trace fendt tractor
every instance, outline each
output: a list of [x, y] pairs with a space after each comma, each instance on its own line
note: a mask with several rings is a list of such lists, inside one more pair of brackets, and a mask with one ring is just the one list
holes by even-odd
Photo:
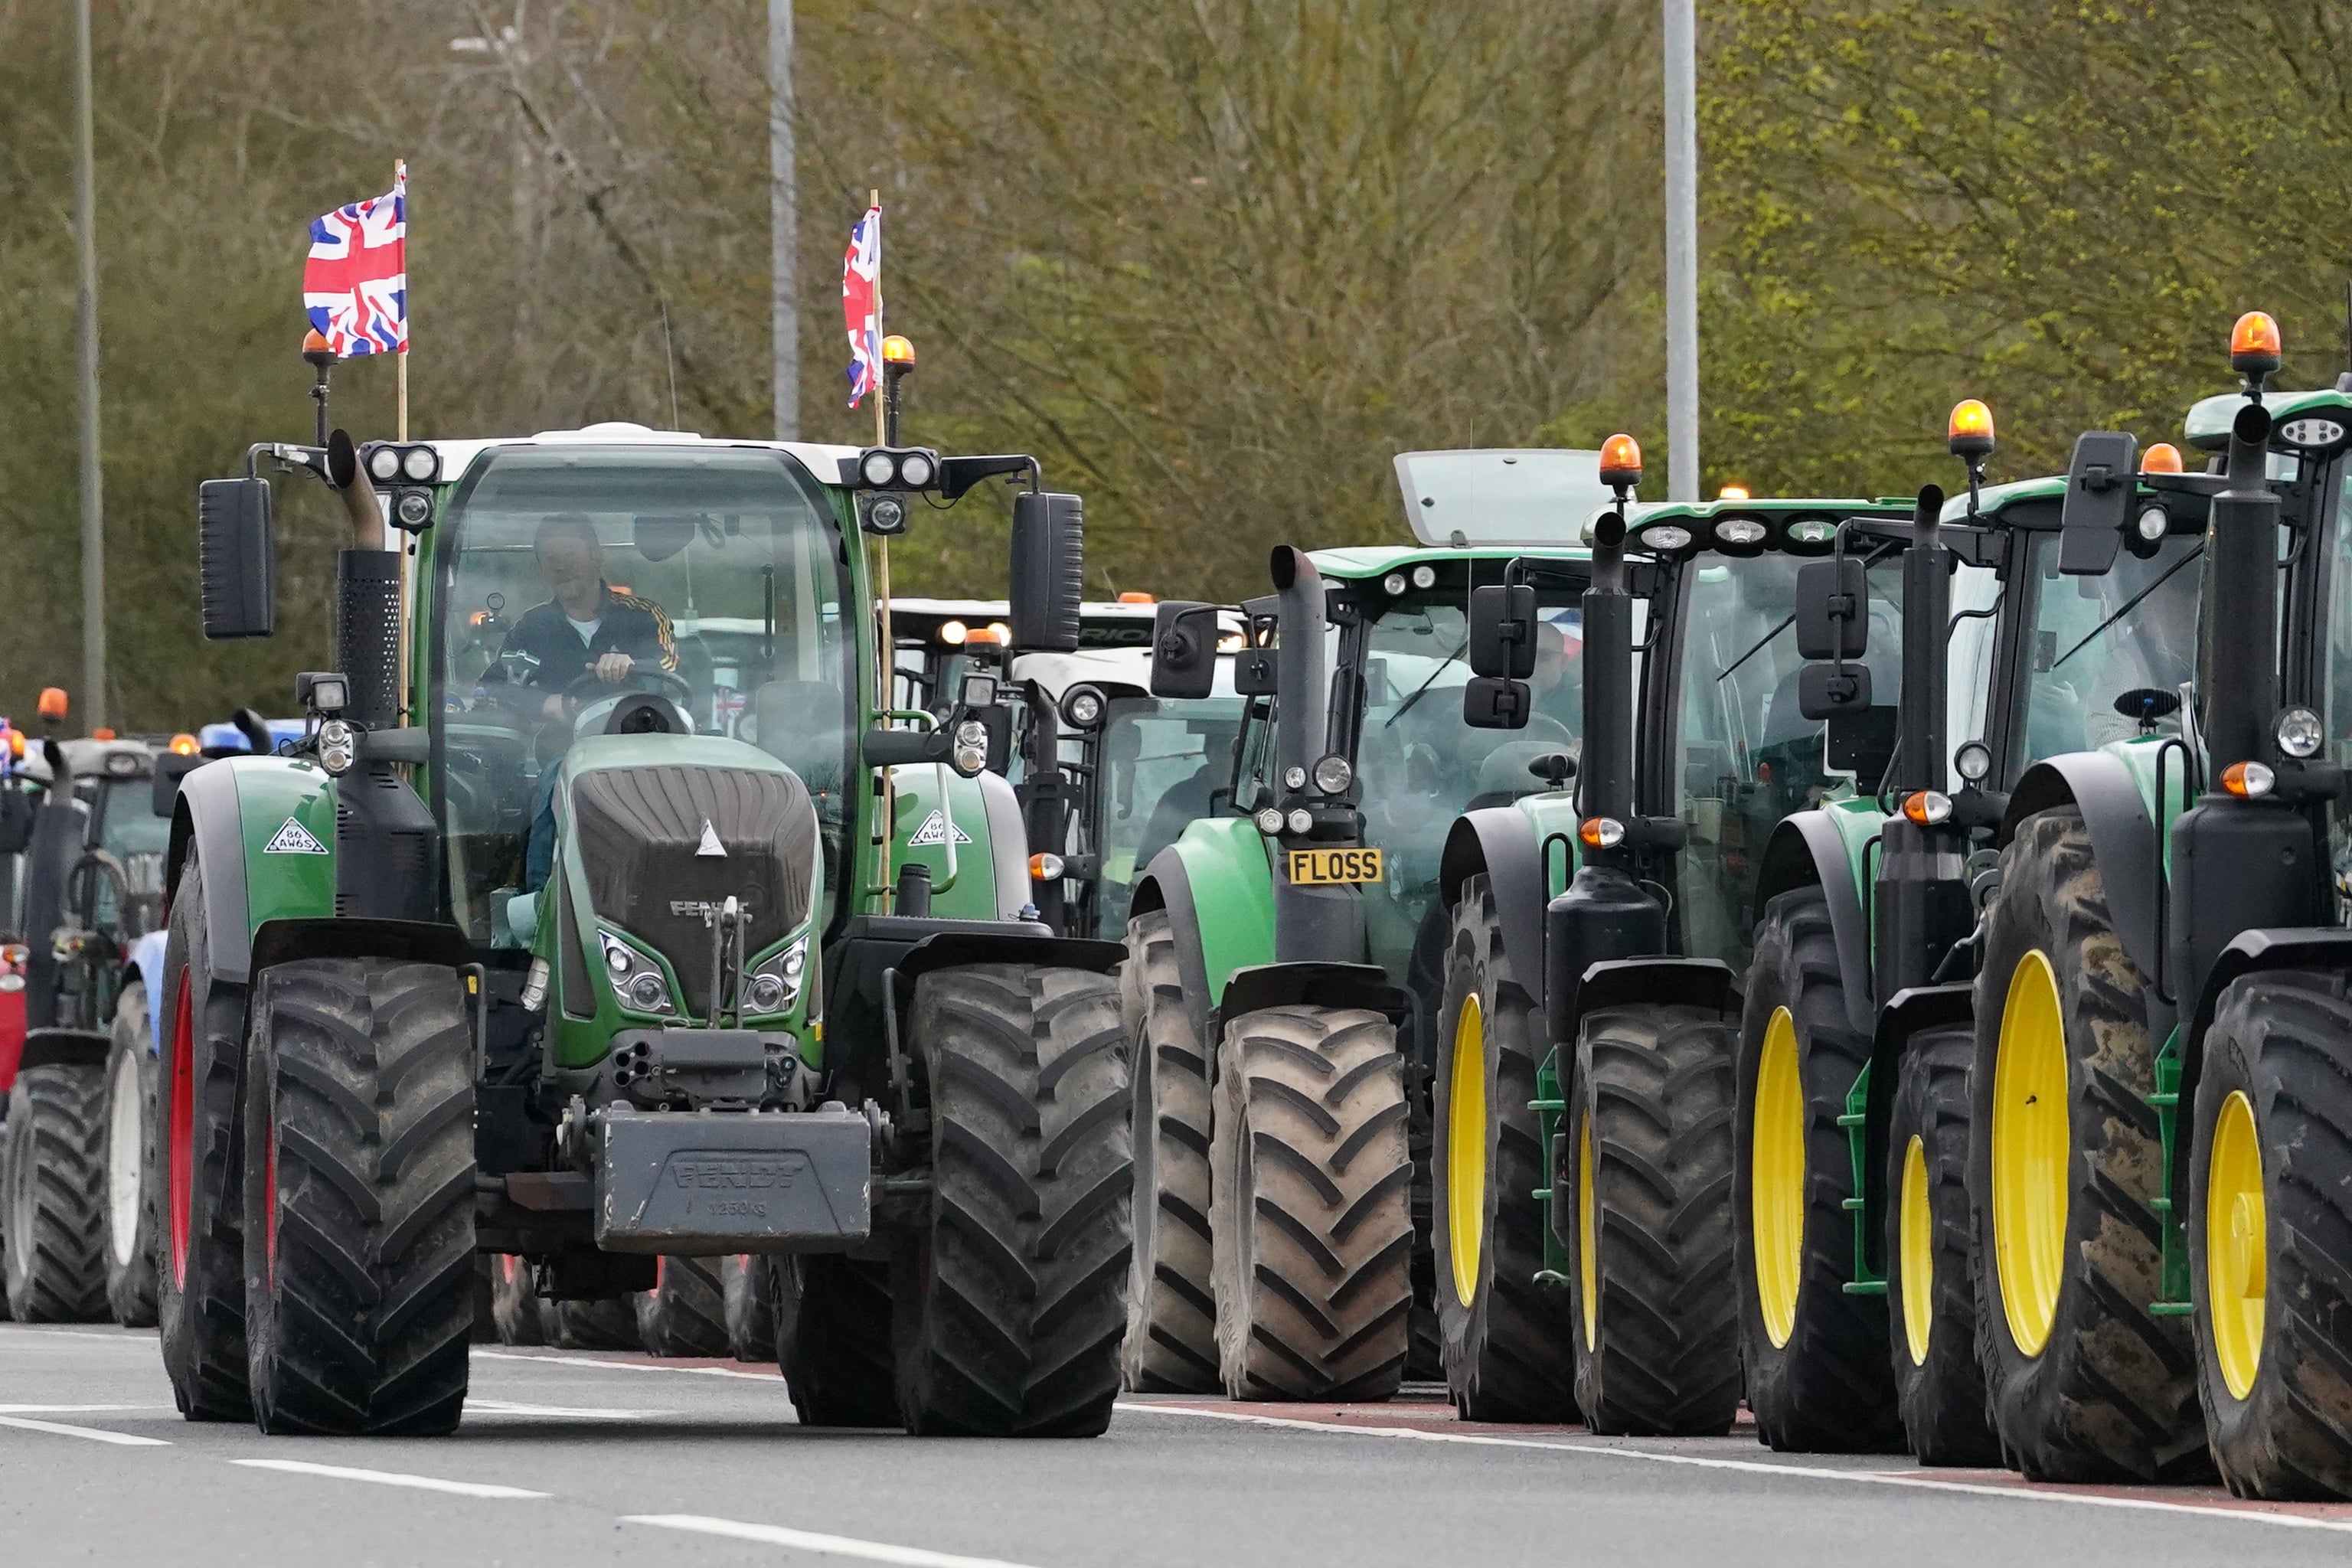
[[[1730, 1201], [1733, 1059], [1754, 889], [1769, 830], [1786, 812], [1850, 786], [1868, 763], [1831, 744], [1801, 702], [1801, 661], [1790, 640], [1805, 558], [1830, 555], [1847, 518], [1893, 519], [1902, 503], [1727, 497], [1714, 502], [1630, 505], [1642, 471], [1638, 446], [1622, 435], [1604, 447], [1601, 471], [1616, 501], [1591, 522], [1591, 585], [1582, 595], [1584, 730], [1580, 755], [1538, 763], [1549, 774], [1538, 793], [1464, 814], [1448, 838], [1442, 887], [1451, 914], [1435, 1087], [1438, 1293], [1450, 1392], [1465, 1419], [1559, 1420], [1579, 1412], [1596, 1430], [1690, 1435], [1727, 1430], [1741, 1398]], [[1526, 714], [1538, 593], [1550, 565], [1528, 558], [1472, 596], [1470, 722], [1510, 729]]]
[[2197, 403], [2187, 416], [2187, 443], [2214, 455], [2207, 473], [2149, 472], [2130, 434], [2093, 431], [2076, 440], [2063, 509], [2056, 571], [2084, 580], [2112, 572], [2125, 548], [2170, 536], [2175, 510], [2206, 510], [2198, 639], [2133, 679], [2132, 705], [2147, 720], [2179, 713], [2179, 725], [2049, 758], [2021, 774], [2002, 815], [1999, 889], [1987, 913], [1975, 998], [1969, 1163], [1979, 1343], [1995, 1428], [2005, 1454], [2031, 1478], [2183, 1479], [2216, 1464], [2233, 1491], [2264, 1497], [2352, 1497], [2352, 1107], [2342, 1066], [2352, 1045], [2352, 932], [2346, 924], [2346, 650], [2352, 646], [2352, 573], [2347, 573], [2345, 453], [2352, 438], [2352, 375], [2326, 392], [2271, 393], [2282, 347], [2273, 319], [2251, 311], [2233, 329], [2230, 357], [2242, 391]]
[[[1078, 498], [1045, 491], [1034, 458], [710, 439], [611, 423], [519, 439], [256, 445], [241, 478], [207, 481], [199, 498], [207, 635], [264, 637], [274, 629], [272, 490], [260, 465], [316, 476], [341, 497], [352, 532], [337, 563], [336, 668], [297, 682], [312, 727], [289, 756], [233, 759], [187, 779], [172, 824], [164, 1356], [180, 1405], [192, 1418], [256, 1418], [266, 1431], [446, 1433], [462, 1414], [476, 1251], [523, 1257], [542, 1296], [589, 1300], [652, 1287], [659, 1257], [787, 1258], [779, 1350], [803, 1421], [1014, 1436], [1098, 1434], [1115, 1397], [1132, 1190], [1115, 944], [1057, 937], [1034, 919], [1023, 826], [1010, 784], [986, 769], [985, 682], [966, 686], [945, 719], [888, 710], [887, 604], [873, 583], [918, 505], [950, 504], [991, 479], [1013, 481], [1009, 625], [1014, 651], [1075, 647], [1082, 555]], [[756, 617], [761, 637], [737, 707], [698, 683], [680, 623]]]
[[[1757, 890], [1758, 939], [1742, 1026], [1735, 1194], [1748, 1395], [1761, 1441], [1788, 1450], [1909, 1450], [1929, 1464], [1998, 1464], [1979, 1359], [1966, 1175], [1971, 1011], [1992, 842], [2014, 784], [2037, 759], [2137, 732], [2173, 729], [2171, 681], [2189, 675], [2205, 517], [2202, 500], [2187, 495], [2136, 532], [2114, 570], [2071, 583], [2058, 573], [2063, 478], [1979, 488], [1995, 439], [1990, 410], [1969, 399], [1952, 411], [1947, 444], [1968, 463], [1969, 494], [1948, 502], [1930, 486], [1909, 523], [1853, 522], [1847, 548], [1899, 564], [1904, 661], [1892, 706], [1853, 663], [1870, 644], [1869, 585], [1836, 563], [1816, 563], [1799, 599], [1798, 642], [1814, 658], [1806, 710], [1870, 752], [1874, 787], [1789, 817], [1769, 838]], [[2178, 450], [2156, 447], [2145, 467], [2178, 472]]]
[[[1408, 452], [1395, 460], [1405, 511], [1420, 546], [1273, 552], [1274, 595], [1242, 605], [1247, 645], [1233, 654], [1233, 687], [1249, 703], [1220, 814], [1191, 822], [1135, 880], [1128, 921], [1127, 1025], [1135, 1041], [1137, 1240], [1126, 1363], [1130, 1386], [1276, 1398], [1386, 1398], [1416, 1352], [1436, 1373], [1428, 1232], [1428, 1087], [1445, 929], [1436, 893], [1446, 827], [1461, 809], [1541, 787], [1529, 763], [1573, 750], [1580, 730], [1576, 616], [1583, 572], [1573, 530], [1606, 498], [1591, 451]], [[1500, 746], [1464, 724], [1469, 594], [1517, 556], [1552, 544], [1560, 568], [1538, 593], [1546, 638], [1528, 735]], [[1197, 702], [1212, 694], [1222, 610], [1208, 605], [1160, 605], [1151, 689], [1161, 699]]]
[[8, 1310], [23, 1321], [79, 1321], [108, 1317], [134, 1327], [155, 1321], [153, 1164], [150, 1115], [157, 1074], [147, 997], [159, 983], [157, 943], [144, 939], [161, 927], [169, 796], [184, 769], [201, 761], [195, 737], [58, 739], [68, 694], [54, 687], [42, 693], [41, 713], [51, 733], [30, 745], [6, 787], [23, 802], [9, 847], [21, 872], [8, 878], [7, 941], [22, 946], [21, 986], [25, 1027], [5, 1115], [7, 1153], [0, 1161], [0, 1208]]

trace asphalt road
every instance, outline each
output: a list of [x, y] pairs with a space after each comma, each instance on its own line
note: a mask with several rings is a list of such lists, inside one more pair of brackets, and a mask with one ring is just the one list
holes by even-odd
[[1426, 1396], [1381, 1406], [1247, 1406], [1162, 1398], [1130, 1400], [1102, 1439], [1007, 1444], [799, 1429], [773, 1370], [602, 1353], [477, 1350], [467, 1419], [454, 1437], [414, 1440], [266, 1439], [247, 1426], [184, 1424], [173, 1410], [151, 1333], [0, 1325], [0, 1560], [14, 1564], [468, 1564], [884, 1563], [909, 1568], [1377, 1568], [1822, 1564], [1855, 1556], [1912, 1567], [2179, 1563], [2342, 1563], [2352, 1557], [2352, 1506], [2259, 1509], [2207, 1489], [2027, 1489], [1997, 1472], [1918, 1471], [1906, 1458], [1828, 1458], [1766, 1454], [1748, 1436], [1676, 1442], [1597, 1439], [1572, 1429], [1463, 1426]]

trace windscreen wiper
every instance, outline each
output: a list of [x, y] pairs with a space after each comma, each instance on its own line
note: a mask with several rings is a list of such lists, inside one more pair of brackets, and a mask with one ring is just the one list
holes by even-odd
[[2052, 673], [2137, 606], [2140, 603], [2183, 567], [2201, 554], [2203, 544], [2201, 541], [2178, 561], [2087, 634], [2049, 667]]
[[1383, 728], [1391, 727], [1415, 705], [1441, 675], [1466, 652], [1469, 638], [1465, 636], [1465, 639], [1399, 707], [1384, 723]]
[[[1718, 684], [1732, 674], [1793, 624], [1796, 613], [1792, 610], [1783, 620], [1775, 626], [1718, 675], [1716, 680]], [[1898, 544], [1900, 541], [1887, 541], [1862, 558], [1865, 573]]]

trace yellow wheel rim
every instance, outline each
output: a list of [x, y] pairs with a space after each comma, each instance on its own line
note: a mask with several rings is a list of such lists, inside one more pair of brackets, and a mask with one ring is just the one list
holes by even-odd
[[2064, 1264], [2071, 1136], [2065, 1026], [2054, 973], [2047, 955], [2036, 949], [2022, 957], [2012, 974], [2004, 1005], [1996, 1063], [1991, 1129], [1994, 1249], [2008, 1329], [2019, 1352], [2030, 1357], [2042, 1352], [2054, 1323]]
[[1472, 1304], [1478, 1287], [1486, 1204], [1487, 1124], [1482, 1008], [1475, 994], [1464, 997], [1458, 1016], [1449, 1082], [1450, 1095], [1446, 1136], [1447, 1206], [1454, 1291], [1465, 1309]]
[[1583, 1330], [1588, 1351], [1597, 1348], [1598, 1281], [1596, 1203], [1594, 1194], [1594, 1164], [1589, 1116], [1580, 1118], [1577, 1196], [1579, 1237], [1579, 1266]]
[[2216, 1357], [2231, 1396], [2243, 1401], [2250, 1394], [2260, 1367], [2267, 1283], [2267, 1226], [2261, 1146], [2252, 1105], [2243, 1090], [2234, 1090], [2225, 1099], [2216, 1122], [2206, 1188], [2206, 1304]]
[[1766, 1029], [1754, 1091], [1750, 1171], [1752, 1247], [1758, 1300], [1768, 1337], [1775, 1349], [1785, 1345], [1792, 1335], [1802, 1263], [1806, 1170], [1806, 1119], [1796, 1035], [1789, 1008], [1775, 1009]]
[[1899, 1241], [1902, 1275], [1901, 1301], [1907, 1352], [1914, 1365], [1924, 1365], [1927, 1355], [1933, 1315], [1933, 1218], [1929, 1202], [1929, 1183], [1923, 1139], [1914, 1134], [1906, 1144], [1902, 1176], [1899, 1213]]

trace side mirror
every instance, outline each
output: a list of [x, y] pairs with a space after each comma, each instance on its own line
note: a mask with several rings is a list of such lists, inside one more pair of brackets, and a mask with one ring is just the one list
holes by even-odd
[[1272, 696], [1276, 693], [1278, 679], [1277, 654], [1276, 648], [1266, 646], [1246, 647], [1236, 653], [1234, 659], [1234, 683], [1236, 694], [1244, 697]]
[[1081, 498], [1069, 494], [1025, 491], [1016, 495], [1013, 508], [1009, 620], [1013, 652], [1076, 652], [1080, 644], [1080, 604], [1083, 593], [1083, 517]]
[[1471, 593], [1469, 616], [1469, 660], [1475, 676], [1523, 680], [1533, 675], [1536, 651], [1533, 631], [1535, 595], [1531, 584], [1495, 585], [1476, 587]]
[[1800, 657], [1806, 659], [1857, 659], [1867, 650], [1868, 605], [1865, 569], [1860, 558], [1845, 557], [1809, 563], [1799, 569], [1796, 588], [1794, 623]]
[[1824, 760], [1829, 771], [1852, 773], [1864, 790], [1874, 789], [1885, 774], [1894, 756], [1900, 718], [1899, 709], [1892, 705], [1862, 707], [1830, 721], [1825, 733]]
[[1479, 675], [1465, 684], [1464, 699], [1464, 721], [1469, 727], [1478, 729], [1521, 729], [1527, 724], [1531, 710], [1531, 691], [1524, 680]]
[[186, 756], [166, 753], [155, 757], [152, 778], [152, 804], [153, 816], [168, 819], [173, 815], [185, 776], [207, 760], [201, 756]]
[[20, 788], [0, 789], [0, 855], [11, 856], [23, 853], [29, 846], [36, 814], [32, 796]]
[[2073, 449], [2062, 508], [2059, 571], [2063, 575], [2102, 575], [2112, 567], [2131, 518], [2138, 464], [2137, 437], [2127, 432], [2092, 431], [2079, 436]]
[[1817, 721], [1832, 720], [1871, 707], [1872, 689], [1870, 670], [1865, 665], [1821, 663], [1805, 666], [1799, 673], [1799, 705], [1803, 718]]
[[1178, 700], [1198, 700], [1211, 695], [1214, 682], [1218, 625], [1216, 606], [1207, 604], [1168, 600], [1156, 607], [1150, 688], [1152, 696]]
[[274, 534], [271, 489], [267, 479], [248, 478], [202, 481], [199, 491], [200, 589], [204, 631], [209, 640], [226, 640], [267, 637], [274, 634]]

